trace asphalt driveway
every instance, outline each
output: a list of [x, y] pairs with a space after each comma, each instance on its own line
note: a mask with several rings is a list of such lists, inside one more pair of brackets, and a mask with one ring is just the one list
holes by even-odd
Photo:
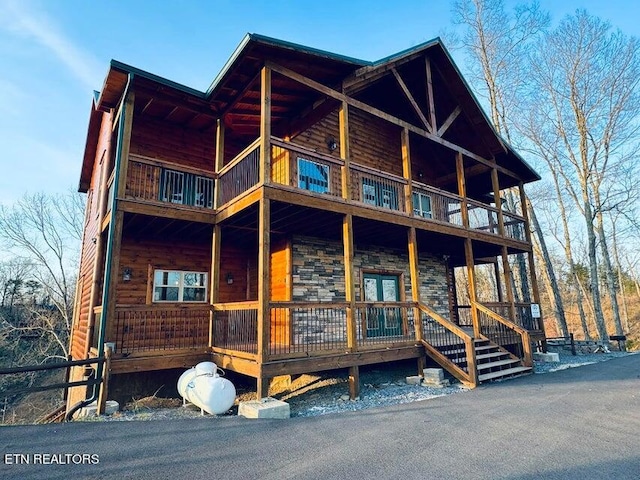
[[248, 420], [236, 417], [142, 422], [94, 422], [0, 428], [0, 478], [39, 478], [198, 479], [343, 479], [427, 478], [432, 479], [640, 479], [640, 355], [633, 355], [597, 364], [482, 386], [470, 392], [405, 405], [326, 416], [285, 420]]

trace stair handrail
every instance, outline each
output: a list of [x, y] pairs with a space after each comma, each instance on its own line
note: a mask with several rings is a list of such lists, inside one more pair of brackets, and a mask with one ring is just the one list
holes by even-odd
[[523, 362], [524, 366], [533, 367], [533, 359], [531, 347], [531, 340], [529, 331], [512, 321], [503, 317], [490, 309], [481, 303], [472, 301], [472, 306], [484, 313], [494, 320], [504, 325], [515, 332], [520, 335], [523, 348], [523, 353], [524, 355]]
[[451, 374], [464, 384], [475, 388], [478, 384], [478, 375], [477, 371], [474, 338], [468, 334], [462, 329], [436, 312], [432, 309], [421, 302], [417, 302], [417, 308], [422, 312], [428, 315], [439, 324], [452, 333], [464, 340], [467, 363], [467, 368], [468, 372], [466, 372], [438, 350], [435, 346], [431, 345], [424, 337], [419, 340], [425, 347], [440, 364], [446, 366]]

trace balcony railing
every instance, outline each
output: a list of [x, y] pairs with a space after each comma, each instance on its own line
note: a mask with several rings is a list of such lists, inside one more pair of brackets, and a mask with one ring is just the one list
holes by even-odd
[[127, 198], [155, 203], [168, 203], [206, 209], [213, 209], [214, 179], [214, 174], [204, 170], [181, 166], [131, 154], [129, 162], [125, 194]]
[[259, 180], [259, 168], [260, 150], [259, 139], [257, 139], [218, 172], [219, 205], [223, 205], [245, 192], [257, 184]]
[[212, 341], [214, 350], [219, 349], [256, 354], [258, 345], [258, 302], [253, 301], [251, 302], [237, 302], [213, 305], [214, 314], [213, 315]]
[[391, 304], [375, 302], [358, 302], [355, 309], [357, 340], [359, 346], [370, 346], [384, 344], [415, 342], [414, 303], [397, 303]]
[[209, 340], [210, 309], [208, 305], [169, 306], [160, 305], [117, 305], [115, 312], [115, 323], [113, 332], [106, 341], [115, 343], [115, 354], [124, 355], [147, 352], [190, 349], [206, 349]]
[[[512, 318], [510, 303], [504, 302], [481, 302], [484, 306], [503, 318], [508, 319], [517, 325], [531, 332], [541, 331], [541, 319], [533, 317], [530, 303], [515, 303], [515, 318]], [[472, 326], [471, 306], [467, 305], [458, 305], [457, 309], [458, 317], [458, 322], [460, 326]]]

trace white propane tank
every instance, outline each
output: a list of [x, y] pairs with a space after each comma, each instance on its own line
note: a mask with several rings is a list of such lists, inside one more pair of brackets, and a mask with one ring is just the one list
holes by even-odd
[[230, 409], [235, 400], [236, 392], [234, 385], [228, 380], [222, 377], [217, 373], [219, 369], [215, 363], [211, 362], [202, 362], [183, 373], [178, 380], [178, 391], [185, 400], [197, 406], [202, 410], [214, 415], [223, 413]]

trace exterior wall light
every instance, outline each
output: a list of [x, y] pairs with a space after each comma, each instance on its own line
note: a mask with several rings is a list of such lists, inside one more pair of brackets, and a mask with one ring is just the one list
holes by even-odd
[[131, 280], [132, 276], [132, 272], [131, 268], [128, 268], [128, 267], [123, 270], [123, 281], [127, 282]]
[[232, 285], [234, 281], [234, 278], [232, 273], [227, 273], [226, 276], [226, 281], [228, 285]]
[[330, 152], [332, 152], [336, 150], [338, 146], [336, 141], [334, 137], [329, 137], [327, 140], [327, 146]]

